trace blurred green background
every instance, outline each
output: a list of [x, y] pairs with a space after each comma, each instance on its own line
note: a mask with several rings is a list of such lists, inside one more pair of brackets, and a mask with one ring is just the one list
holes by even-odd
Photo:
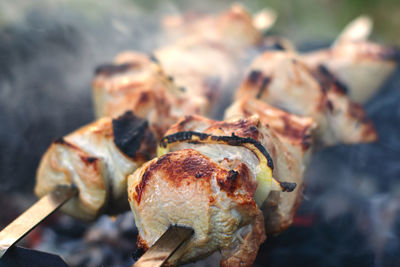
[[370, 15], [374, 21], [374, 29], [372, 39], [389, 44], [400, 46], [400, 35], [398, 30], [400, 26], [400, 0], [297, 0], [263, 0], [241, 1], [216, 0], [212, 1], [172, 0], [120, 0], [116, 1], [96, 0], [60, 0], [56, 1], [52, 0], [33, 1], [15, 0], [11, 1], [0, 0], [0, 27], [11, 23], [21, 18], [26, 10], [34, 6], [40, 6], [45, 10], [50, 7], [63, 5], [67, 8], [72, 9], [94, 19], [110, 13], [111, 9], [115, 13], [127, 14], [131, 11], [129, 6], [136, 11], [141, 10], [150, 14], [154, 12], [181, 12], [191, 9], [213, 13], [221, 11], [234, 2], [239, 2], [246, 6], [250, 11], [254, 12], [265, 7], [270, 7], [276, 10], [279, 16], [273, 32], [281, 34], [290, 38], [297, 43], [302, 43], [312, 40], [332, 40], [349, 21], [361, 14]]
[[[291, 0], [256, 0], [254, 1], [235, 1], [243, 4], [253, 12], [255, 12], [265, 7], [270, 7], [276, 10], [278, 14], [278, 19], [273, 31], [284, 35], [291, 38], [295, 43], [302, 43], [310, 41], [310, 39], [331, 40], [341, 31], [346, 24], [359, 15], [364, 14], [371, 16], [374, 22], [374, 28], [372, 39], [389, 44], [400, 46], [400, 4], [400, 0]], [[210, 10], [214, 4], [216, 10], [221, 10], [234, 1], [197, 1], [175, 0], [170, 2], [184, 10], [196, 7], [201, 10]], [[164, 0], [149, 1], [143, 0], [135, 1], [147, 9], [152, 9], [157, 4], [162, 5]]]
[[384, 42], [390, 44], [400, 45], [400, 37], [398, 29], [400, 29], [400, 0], [349, 0], [303, 0], [299, 1], [293, 0], [271, 0], [267, 1], [256, 1], [250, 8], [257, 9], [267, 5], [277, 10], [279, 15], [276, 26], [276, 31], [289, 36], [300, 42], [306, 42], [310, 38], [325, 38], [330, 39], [338, 33], [351, 20], [361, 14], [365, 14], [371, 16], [374, 22], [374, 29], [372, 39]]

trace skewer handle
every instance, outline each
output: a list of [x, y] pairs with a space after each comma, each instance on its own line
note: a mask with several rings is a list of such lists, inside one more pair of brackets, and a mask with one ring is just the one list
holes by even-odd
[[156, 241], [154, 245], [147, 250], [143, 255], [132, 267], [159, 267], [163, 265], [170, 257], [173, 253], [177, 251], [179, 247], [193, 235], [194, 230], [190, 228], [177, 226], [170, 226], [166, 232]]
[[7, 226], [0, 232], [0, 258], [4, 255], [9, 248], [16, 243], [21, 239], [34, 228], [42, 221], [50, 215], [60, 207], [66, 202], [77, 194], [78, 190], [74, 187], [68, 186], [59, 186], [53, 191], [43, 197], [27, 210]]

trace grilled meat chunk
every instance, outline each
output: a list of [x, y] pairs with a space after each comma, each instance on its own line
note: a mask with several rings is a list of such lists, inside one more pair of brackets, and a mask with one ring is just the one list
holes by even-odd
[[162, 25], [166, 33], [167, 39], [174, 41], [177, 39], [185, 38], [189, 36], [204, 40], [212, 40], [223, 44], [232, 48], [246, 48], [261, 43], [263, 36], [263, 32], [269, 29], [275, 22], [277, 14], [272, 10], [268, 9], [264, 9], [252, 16], [241, 4], [233, 4], [231, 7], [219, 14], [213, 15], [195, 13], [191, 13], [168, 16], [163, 19]]
[[340, 143], [350, 144], [376, 141], [377, 135], [372, 123], [367, 117], [362, 107], [349, 99], [343, 86], [333, 75], [323, 68], [311, 69], [292, 52], [272, 51], [264, 53], [255, 59], [251, 67], [251, 71], [236, 93], [236, 99], [240, 99], [248, 97], [255, 98], [292, 113], [299, 115], [312, 117], [318, 125], [316, 133], [316, 140], [324, 145], [332, 145]]
[[308, 53], [303, 55], [302, 58], [309, 66], [316, 67], [323, 66], [333, 73], [349, 90], [350, 98], [357, 102], [363, 103], [370, 99], [380, 88], [387, 78], [393, 73], [397, 66], [400, 55], [399, 51], [396, 49], [365, 41], [363, 42], [350, 42], [340, 43], [329, 49], [321, 50]]
[[172, 76], [177, 85], [185, 88], [189, 94], [206, 100], [208, 104], [207, 110], [214, 109], [221, 94], [229, 85], [233, 77], [239, 75], [236, 59], [227, 51], [225, 47], [218, 43], [211, 41], [199, 40], [195, 38], [187, 38], [172, 45], [161, 48], [155, 51], [155, 55], [168, 75]]
[[103, 118], [83, 127], [68, 135], [53, 142], [42, 158], [37, 173], [36, 180], [35, 193], [39, 198], [52, 191], [58, 185], [75, 185], [79, 190], [79, 195], [61, 207], [62, 211], [76, 218], [84, 220], [93, 220], [103, 212], [113, 214], [127, 208], [126, 195], [127, 176], [149, 159], [153, 157], [155, 153], [156, 143], [147, 125], [146, 121], [133, 116], [132, 112], [128, 112], [116, 119]]
[[273, 157], [276, 168], [273, 175], [279, 180], [284, 180], [297, 183], [297, 187], [292, 194], [280, 194], [272, 191], [262, 207], [265, 219], [265, 224], [267, 233], [277, 233], [281, 232], [291, 225], [296, 212], [302, 200], [302, 192], [304, 185], [304, 180], [303, 175], [309, 161], [313, 142], [313, 132], [316, 126], [312, 119], [308, 117], [302, 117], [287, 113], [271, 106], [259, 100], [250, 98], [239, 100], [233, 103], [225, 112], [225, 119], [242, 118], [250, 117], [256, 115], [267, 130], [270, 140], [272, 140], [271, 147], [268, 149]]
[[225, 112], [225, 119], [229, 120], [241, 118], [248, 118], [254, 115], [257, 115], [260, 121], [269, 131], [273, 131], [275, 135], [279, 138], [282, 143], [291, 154], [297, 159], [302, 170], [304, 170], [308, 164], [312, 149], [314, 131], [317, 126], [311, 117], [298, 116], [284, 111], [274, 107], [262, 101], [251, 98], [244, 98], [233, 103]]
[[349, 95], [352, 100], [361, 103], [365, 102], [371, 98], [380, 88], [385, 81], [395, 70], [400, 59], [400, 52], [396, 49], [368, 41], [368, 38], [372, 30], [372, 21], [367, 17], [361, 16], [349, 24], [340, 35], [335, 42], [332, 47], [307, 53], [302, 55], [302, 59], [310, 66], [314, 68], [322, 66], [326, 68], [336, 76], [349, 90]]
[[161, 141], [159, 153], [159, 157], [147, 163], [128, 178], [128, 197], [139, 231], [138, 245], [146, 249], [152, 245], [172, 223], [192, 227], [195, 231], [195, 236], [177, 255], [170, 259], [169, 264], [179, 264], [196, 260], [209, 255], [218, 250], [222, 253], [221, 266], [251, 266], [255, 258], [259, 245], [265, 240], [265, 231], [263, 225], [263, 216], [258, 206], [262, 204], [271, 191], [294, 191], [295, 184], [276, 181], [272, 176], [273, 163], [267, 146], [271, 142], [262, 129], [256, 118], [233, 121], [219, 122], [196, 116], [187, 116], [173, 125]]
[[[250, 246], [254, 249], [239, 257], [244, 266], [250, 266], [254, 260], [259, 246], [265, 239], [262, 215], [253, 198], [254, 190], [246, 181], [250, 179], [248, 170], [240, 165], [231, 169], [215, 162], [208, 157], [193, 149], [186, 149], [166, 154], [147, 163], [130, 177], [128, 181], [129, 199], [140, 235], [137, 245], [142, 248], [147, 249], [167, 230], [168, 226], [172, 224], [192, 227], [195, 232], [194, 238], [178, 253], [179, 257], [174, 256], [169, 260], [169, 264], [174, 265], [197, 260], [207, 256], [218, 250], [224, 251], [226, 255], [234, 254], [233, 249], [237, 253], [243, 246]], [[250, 237], [245, 244], [240, 241], [250, 235]], [[258, 234], [252, 234], [253, 228]], [[229, 262], [229, 256], [223, 260]]]
[[218, 109], [222, 95], [226, 94], [232, 85], [242, 72], [242, 60], [250, 50], [261, 44], [263, 30], [269, 27], [274, 22], [273, 16], [267, 12], [261, 13], [253, 18], [244, 8], [238, 5], [234, 5], [228, 10], [217, 16], [194, 16], [169, 18], [166, 23], [169, 27], [169, 32], [176, 32], [174, 42], [155, 51], [155, 56], [160, 62], [166, 73], [174, 78], [177, 84], [186, 88], [192, 95], [207, 98], [211, 110], [215, 113]]
[[191, 114], [203, 114], [207, 104], [205, 98], [193, 96], [176, 86], [171, 79], [166, 76], [158, 64], [145, 55], [133, 52], [125, 52], [118, 55], [113, 64], [105, 65], [98, 67], [96, 71], [96, 76], [93, 81], [93, 94], [96, 117], [106, 116], [115, 117], [122, 114], [127, 110], [132, 110], [137, 117], [148, 119], [150, 127], [156, 138], [160, 139], [171, 124], [172, 125], [180, 116]]

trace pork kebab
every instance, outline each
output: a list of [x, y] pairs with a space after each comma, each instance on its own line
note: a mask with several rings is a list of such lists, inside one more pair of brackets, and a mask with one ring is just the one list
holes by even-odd
[[271, 148], [270, 153], [275, 155], [277, 168], [274, 177], [279, 180], [286, 179], [298, 185], [292, 194], [280, 194], [276, 192], [271, 193], [261, 207], [264, 214], [266, 234], [276, 234], [281, 232], [288, 228], [292, 223], [295, 215], [301, 203], [303, 197], [304, 181], [304, 173], [308, 165], [312, 151], [315, 129], [318, 127], [312, 118], [294, 115], [273, 107], [262, 101], [255, 99], [242, 99], [233, 103], [225, 112], [225, 118], [230, 120], [257, 116], [264, 127], [271, 133], [270, 137], [273, 141], [274, 147]]
[[381, 44], [368, 40], [372, 30], [373, 21], [369, 17], [362, 15], [350, 22], [339, 35], [330, 47], [321, 49], [314, 50], [303, 53], [297, 51], [294, 44], [284, 37], [278, 36], [271, 36], [265, 37], [264, 42], [270, 47], [280, 50], [284, 50], [296, 55], [305, 64], [311, 69], [319, 69], [324, 72], [327, 72], [336, 77], [337, 82], [340, 83], [342, 88], [346, 89], [348, 97], [352, 100], [358, 103], [365, 103], [377, 92], [396, 69], [400, 58], [400, 54], [397, 48]]
[[[319, 147], [340, 144], [352, 144], [373, 142], [378, 138], [373, 123], [368, 118], [362, 106], [349, 99], [343, 86], [334, 75], [324, 68], [310, 69], [295, 53], [288, 51], [267, 51], [255, 59], [248, 75], [239, 88], [235, 96], [235, 102], [226, 110], [225, 119], [238, 118], [244, 118], [256, 114], [260, 117], [260, 121], [266, 126], [281, 125], [282, 129], [278, 131], [278, 137], [287, 143], [290, 141], [287, 147], [299, 161], [302, 171], [307, 167], [310, 150], [307, 143], [300, 138], [307, 133], [303, 130], [311, 128], [293, 127], [294, 123], [288, 123], [287, 115], [281, 111], [274, 109], [270, 105], [277, 107], [296, 115], [311, 117], [313, 122], [315, 142]], [[272, 193], [266, 202], [264, 208], [268, 210], [266, 224], [267, 233], [278, 233], [283, 231], [291, 224], [301, 201], [301, 190], [292, 196]], [[299, 175], [299, 186], [298, 190], [302, 188], [303, 176]], [[275, 115], [275, 119], [270, 118]], [[293, 135], [298, 137], [293, 139]]]
[[359, 103], [363, 103], [369, 100], [381, 87], [386, 80], [395, 70], [400, 59], [400, 54], [398, 49], [373, 42], [368, 40], [371, 33], [373, 24], [372, 19], [366, 16], [360, 16], [348, 24], [330, 48], [305, 53], [301, 55], [302, 59], [311, 67], [316, 68], [325, 68], [337, 77], [348, 89], [350, 98]]
[[207, 98], [214, 116], [221, 109], [224, 93], [228, 92], [243, 72], [243, 61], [250, 52], [262, 44], [263, 33], [272, 26], [275, 20], [275, 14], [270, 11], [263, 11], [253, 16], [240, 5], [236, 4], [227, 10], [217, 15], [174, 16], [165, 18], [163, 22], [165, 32], [173, 37], [173, 41], [155, 50], [154, 55], [158, 59], [168, 75], [173, 77], [178, 85], [184, 87], [193, 95]]
[[62, 211], [76, 218], [86, 220], [93, 220], [103, 213], [116, 214], [128, 207], [126, 199], [126, 177], [145, 162], [153, 158], [156, 154], [157, 142], [171, 125], [177, 121], [179, 117], [189, 114], [202, 113], [202, 102], [195, 97], [189, 97], [187, 93], [180, 90], [163, 72], [157, 63], [153, 62], [150, 57], [139, 53], [129, 53], [118, 56], [113, 64], [103, 65], [97, 68], [95, 78], [93, 82], [93, 95], [96, 114], [102, 118], [77, 130], [70, 134], [53, 142], [42, 158], [37, 173], [37, 182], [35, 188], [36, 196], [41, 197], [55, 189], [58, 184], [66, 185], [73, 184], [79, 188], [79, 195], [62, 207]]
[[[222, 257], [221, 266], [251, 266], [256, 257], [259, 245], [265, 240], [264, 216], [260, 208], [272, 191], [288, 194], [295, 189], [300, 172], [298, 162], [285, 148], [272, 130], [263, 126], [256, 116], [246, 119], [227, 121], [215, 121], [198, 116], [186, 116], [171, 127], [161, 141], [158, 153], [159, 157], [149, 161], [131, 175], [128, 180], [128, 197], [139, 232], [137, 246], [146, 250], [172, 225], [191, 227], [194, 231], [194, 237], [168, 260], [169, 264], [176, 265], [201, 259], [217, 251], [221, 251]], [[279, 180], [272, 178], [279, 176]]]
[[318, 126], [316, 133], [316, 141], [325, 146], [343, 143], [349, 144], [375, 142], [378, 138], [373, 123], [368, 118], [362, 106], [350, 100], [345, 87], [336, 77], [325, 68], [310, 68], [296, 53], [285, 51], [266, 51], [255, 59], [251, 65], [249, 73], [236, 92], [235, 99], [239, 100], [247, 98], [259, 99], [264, 102], [282, 109], [294, 114], [312, 117]]

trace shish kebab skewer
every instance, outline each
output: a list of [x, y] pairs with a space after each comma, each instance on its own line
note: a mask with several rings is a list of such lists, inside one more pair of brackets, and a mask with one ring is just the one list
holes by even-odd
[[[369, 121], [362, 107], [351, 100], [353, 92], [361, 88], [362, 81], [357, 76], [357, 68], [368, 77], [375, 77], [374, 71], [385, 72], [385, 78], [395, 66], [391, 60], [376, 56], [370, 57], [369, 53], [376, 54], [376, 50], [356, 56], [350, 50], [350, 58], [356, 59], [342, 62], [340, 54], [324, 59], [328, 62], [338, 62], [337, 67], [338, 72], [331, 70], [328, 65], [312, 64], [306, 55], [296, 53], [292, 48], [291, 51], [267, 51], [255, 59], [251, 67], [251, 71], [236, 94], [236, 99], [254, 97], [295, 114], [312, 117], [318, 125], [316, 142], [325, 145], [332, 145], [340, 143], [352, 144], [357, 143], [374, 142], [377, 138], [373, 124]], [[185, 85], [194, 94], [207, 95], [207, 86], [200, 87], [213, 74], [217, 77], [235, 77], [235, 71], [231, 68], [232, 62], [227, 59], [234, 59], [235, 62], [250, 50], [259, 51], [266, 47], [272, 47], [275, 41], [279, 45], [281, 40], [263, 36], [255, 21], [241, 6], [235, 5], [231, 9], [216, 16], [180, 16], [167, 20], [172, 22], [166, 24], [172, 33], [177, 32], [178, 40], [175, 44], [156, 50], [155, 55], [169, 74], [173, 76], [177, 82]], [[371, 30], [371, 21], [365, 18], [360, 18], [346, 28], [337, 43], [354, 43], [355, 47], [365, 47], [358, 41], [366, 39]], [[209, 55], [201, 53], [210, 42], [218, 45], [216, 50], [227, 55], [225, 60]], [[350, 96], [346, 91], [346, 83], [342, 82], [340, 73], [346, 73], [347, 68], [353, 70], [348, 78], [353, 82], [349, 84]], [[213, 88], [213, 95], [229, 94], [221, 91], [223, 86], [217, 86]], [[379, 83], [370, 83], [376, 90], [384, 79], [375, 79]], [[197, 82], [192, 82], [188, 77], [196, 76]], [[378, 50], [392, 51], [380, 45]], [[232, 31], [234, 24], [241, 31]], [[391, 67], [387, 70], [378, 66], [382, 65]], [[213, 62], [218, 61], [217, 67]], [[224, 71], [220, 72], [220, 66]]]
[[[43, 157], [37, 172], [37, 182], [35, 188], [35, 192], [39, 197], [51, 190], [54, 184], [74, 182], [79, 187], [81, 194], [87, 190], [86, 198], [76, 202], [72, 201], [62, 209], [74, 217], [85, 220], [92, 220], [102, 213], [107, 213], [112, 209], [115, 213], [128, 206], [120, 207], [122, 203], [126, 203], [126, 177], [145, 162], [155, 157], [157, 142], [169, 127], [180, 117], [187, 114], [201, 113], [202, 109], [196, 98], [192, 98], [185, 92], [180, 91], [164, 73], [157, 63], [153, 62], [148, 56], [138, 53], [128, 53], [116, 58], [116, 64], [103, 65], [96, 69], [96, 76], [93, 82], [93, 93], [96, 113], [112, 111], [116, 113], [124, 113], [114, 118], [104, 117], [54, 142]], [[107, 210], [104, 206], [106, 201], [111, 205]]]
[[[300, 67], [294, 66], [293, 69], [294, 76], [290, 72], [284, 73], [274, 80], [289, 83], [289, 88], [299, 86], [300, 88], [299, 93], [305, 96], [314, 96], [317, 100], [308, 105], [309, 99], [301, 99], [299, 107], [303, 110], [299, 112], [295, 109], [287, 109], [293, 112], [304, 115], [310, 115], [315, 118], [319, 124], [317, 136], [317, 140], [324, 145], [330, 145], [338, 143], [349, 143], [370, 142], [376, 140], [376, 134], [372, 125], [366, 118], [365, 114], [360, 106], [351, 102], [344, 93], [340, 83], [336, 80], [334, 76], [321, 70], [312, 70], [300, 62]], [[269, 217], [265, 220], [269, 233], [281, 232], [291, 224], [296, 209], [299, 205], [301, 197], [302, 179], [302, 174], [300, 180], [297, 193], [289, 195], [294, 197], [283, 197], [280, 195], [272, 197], [269, 201], [271, 205], [266, 205]], [[180, 69], [188, 69], [185, 64], [170, 65], [174, 60], [169, 59], [168, 54], [156, 53], [161, 61], [167, 63], [167, 69], [177, 76], [181, 76]], [[293, 148], [297, 150], [302, 168], [299, 173], [302, 173], [306, 164], [306, 160], [309, 149], [305, 149], [298, 146], [302, 141]], [[191, 38], [192, 43], [191, 48], [197, 47], [194, 51], [199, 48], [193, 44], [199, 45], [206, 40], [210, 41], [209, 37], [205, 37], [200, 34], [201, 38]], [[263, 77], [254, 73], [255, 79], [259, 78], [260, 87], [265, 88], [268, 84], [263, 81], [270, 81], [270, 77]], [[173, 51], [175, 49], [180, 52], [185, 51], [185, 46], [178, 42], [174, 49], [161, 49], [160, 51]], [[292, 108], [296, 100], [290, 99], [288, 101], [283, 97], [286, 104]], [[211, 38], [213, 42], [218, 41], [221, 35], [215, 34]], [[300, 82], [290, 79], [296, 78], [296, 73], [300, 73]], [[250, 112], [248, 108], [246, 116], [250, 113], [265, 112], [260, 110]], [[278, 95], [285, 96], [279, 91], [282, 87], [276, 88]], [[170, 56], [175, 60], [180, 57], [174, 56]], [[219, 40], [219, 44], [225, 44], [223, 41]], [[197, 35], [193, 31], [190, 35]], [[307, 106], [312, 107], [307, 111]], [[227, 116], [232, 116], [228, 111]], [[271, 206], [277, 207], [271, 210]], [[181, 75], [185, 78], [188, 75]], [[283, 121], [286, 116], [282, 116]], [[233, 49], [227, 45], [228, 48]], [[172, 53], [169, 55], [176, 55]], [[188, 85], [190, 89], [190, 83]]]
[[174, 37], [172, 42], [155, 50], [154, 55], [160, 62], [166, 73], [174, 78], [177, 84], [184, 87], [193, 95], [205, 97], [215, 116], [221, 109], [221, 103], [227, 100], [223, 98], [243, 72], [244, 59], [262, 45], [263, 33], [275, 23], [276, 15], [271, 11], [264, 10], [253, 16], [238, 4], [234, 4], [227, 10], [217, 15], [183, 16], [168, 17], [164, 21], [164, 26], [166, 33]]
[[63, 212], [81, 220], [93, 220], [102, 213], [114, 214], [126, 207], [126, 176], [146, 161], [154, 156], [156, 144], [145, 120], [135, 117], [130, 111], [115, 119], [103, 118], [83, 127], [68, 135], [53, 142], [42, 158], [37, 173], [37, 179], [35, 187], [35, 194], [42, 198], [0, 232], [1, 257], [8, 248], [17, 242], [40, 222], [60, 207]]
[[67, 186], [58, 186], [56, 189], [46, 195], [37, 202], [16, 219], [10, 224], [3, 229], [0, 233], [0, 258], [2, 258], [9, 248], [15, 244], [33, 229], [37, 225], [45, 219], [55, 211], [66, 202], [77, 194], [77, 189], [73, 187]]
[[[97, 76], [93, 83], [94, 93], [94, 99], [97, 116], [109, 115], [114, 117], [121, 114], [125, 109], [133, 109], [139, 116], [148, 118], [150, 121], [150, 127], [157, 138], [162, 136], [163, 131], [181, 115], [183, 110], [184, 114], [200, 113], [204, 113], [209, 100], [205, 97], [207, 94], [201, 94], [195, 99], [192, 93], [189, 101], [178, 94], [182, 93], [174, 86], [165, 85], [168, 81], [158, 67], [150, 66], [149, 59], [144, 56], [136, 54], [129, 53], [117, 58], [114, 64], [100, 67], [97, 71]], [[222, 28], [222, 34], [227, 30], [232, 33], [229, 29], [230, 22], [236, 21], [237, 15], [242, 18], [238, 20], [239, 24], [244, 22], [244, 25], [248, 22], [251, 28], [254, 22], [249, 22], [247, 13], [240, 8], [235, 7], [223, 17], [224, 24], [228, 28]], [[262, 13], [254, 24], [259, 28], [266, 28], [273, 23], [274, 18], [269, 22], [265, 21], [265, 17]], [[204, 42], [206, 47], [217, 54], [222, 53], [226, 53], [219, 49], [214, 49], [211, 40]], [[83, 219], [91, 219], [97, 216], [96, 214], [85, 214], [86, 210], [76, 217], [84, 216]], [[201, 83], [206, 82], [210, 77], [206, 75], [200, 75], [200, 80], [194, 80]], [[190, 82], [189, 87], [194, 86], [195, 82]], [[36, 190], [37, 194], [41, 194], [40, 190]], [[88, 209], [89, 213], [95, 211]], [[155, 118], [159, 119], [154, 124]], [[258, 31], [254, 28], [253, 32]], [[84, 209], [85, 205], [81, 207], [77, 206]]]
[[335, 41], [330, 48], [313, 51], [307, 53], [301, 54], [301, 57], [310, 67], [315, 68], [321, 67], [325, 68], [334, 75], [348, 88], [350, 98], [358, 103], [364, 103], [370, 99], [378, 90], [387, 79], [396, 69], [400, 60], [400, 53], [398, 49], [382, 45], [368, 40], [373, 28], [373, 24], [372, 19], [366, 16], [360, 16], [349, 23]]
[[[241, 116], [245, 117], [255, 113], [263, 117], [263, 110], [256, 107], [262, 105], [254, 101], [255, 107], [251, 107], [243, 98], [254, 97], [293, 113], [301, 115], [311, 116], [318, 125], [316, 136], [317, 142], [325, 146], [341, 143], [350, 144], [375, 141], [377, 136], [373, 125], [368, 119], [362, 107], [350, 100], [345, 91], [343, 84], [331, 73], [324, 67], [316, 67], [303, 61], [302, 55], [296, 55], [292, 52], [267, 52], [254, 61], [253, 69], [237, 94], [237, 98], [242, 104], [234, 104], [226, 114], [226, 118]], [[269, 212], [270, 218], [265, 222], [270, 222], [266, 230], [272, 233], [280, 232], [290, 225], [299, 202], [285, 196], [282, 200], [280, 196], [274, 196], [270, 201], [278, 208], [273, 212]], [[222, 19], [213, 21], [217, 34], [212, 31], [208, 34], [204, 25], [211, 22], [194, 21], [190, 18], [188, 27], [183, 22], [180, 26], [183, 30], [187, 29], [194, 43], [203, 43], [198, 40], [213, 40], [226, 45], [218, 30], [223, 28]], [[162, 63], [166, 62], [167, 69], [179, 77], [182, 66], [178, 64], [172, 68], [168, 55], [161, 53], [156, 53]], [[370, 30], [359, 30], [360, 26], [353, 26], [345, 31], [347, 36], [363, 35]], [[271, 39], [259, 40], [255, 42], [247, 42], [255, 47], [264, 42], [267, 46]], [[175, 46], [175, 50], [181, 51], [183, 46], [178, 42]], [[371, 66], [376, 66], [380, 64], [379, 60], [370, 61]], [[296, 199], [301, 199], [300, 186], [298, 192], [289, 196], [296, 195]], [[172, 48], [159, 50], [162, 51], [174, 51]], [[358, 28], [355, 35], [351, 28]], [[301, 148], [297, 145], [297, 150], [301, 153]], [[358, 68], [356, 63], [352, 69]], [[248, 30], [249, 34], [255, 32]], [[196, 35], [202, 37], [196, 39]], [[228, 45], [224, 47], [233, 48]], [[353, 62], [349, 62], [350, 67]], [[307, 162], [303, 162], [304, 167]]]
[[291, 52], [283, 51], [267, 51], [256, 58], [251, 65], [247, 78], [243, 81], [236, 93], [235, 100], [254, 98], [294, 114], [312, 117], [318, 126], [316, 133], [316, 141], [324, 146], [342, 143], [349, 144], [373, 142], [377, 140], [377, 135], [372, 122], [368, 118], [362, 106], [350, 100], [343, 85], [330, 73], [325, 69], [313, 69], [308, 67], [299, 56]]
[[365, 103], [379, 90], [387, 79], [397, 68], [400, 58], [400, 53], [398, 49], [393, 47], [380, 44], [373, 42], [368, 39], [372, 31], [372, 19], [366, 16], [359, 16], [348, 24], [330, 47], [303, 53], [297, 52], [294, 45], [287, 39], [280, 37], [266, 37], [265, 42], [273, 44], [283, 50], [296, 54], [296, 57], [301, 59], [310, 69], [321, 70], [335, 76], [337, 81], [347, 92], [348, 97], [352, 100], [358, 103]]
[[[132, 109], [140, 116], [150, 118], [150, 127], [157, 138], [161, 137], [163, 132], [167, 129], [169, 125], [175, 121], [177, 117], [181, 115], [182, 111], [186, 114], [197, 113], [203, 114], [207, 102], [203, 94], [195, 100], [192, 94], [189, 102], [180, 93], [175, 86], [168, 85], [168, 81], [158, 67], [150, 64], [149, 59], [142, 55], [128, 53], [116, 59], [115, 64], [102, 66], [97, 71], [97, 76], [93, 83], [94, 93], [94, 100], [97, 116], [109, 115], [114, 117], [120, 115], [127, 109]], [[101, 204], [105, 197], [104, 191], [94, 199], [89, 198], [82, 202], [74, 201], [78, 211], [75, 216], [84, 219], [94, 219], [98, 214], [97, 208], [103, 204]], [[95, 174], [96, 171], [90, 169], [104, 168], [103, 164], [98, 164], [97, 159], [93, 165], [93, 157], [88, 156], [85, 151], [79, 151], [80, 149], [60, 139], [58, 144], [53, 144], [52, 151], [62, 150], [69, 151], [71, 158], [75, 154], [81, 157], [81, 161], [85, 156], [88, 165], [89, 173], [99, 176], [99, 173]], [[260, 29], [265, 29], [269, 27], [275, 19], [271, 11], [266, 17], [264, 12], [259, 15], [254, 23]], [[233, 13], [233, 18], [239, 14], [245, 15], [238, 21], [248, 23], [247, 14], [240, 9], [234, 8]], [[74, 216], [74, 208], [67, 208], [74, 206], [70, 204], [64, 209]], [[18, 234], [14, 241], [5, 246], [10, 246], [23, 236], [23, 234]], [[32, 224], [22, 232], [26, 233], [36, 225]], [[37, 194], [42, 196], [43, 194], [40, 187], [35, 190]], [[232, 14], [228, 12], [226, 16], [228, 22]], [[50, 210], [55, 210], [61, 203], [55, 206]], [[159, 118], [158, 122], [154, 123], [155, 117]], [[56, 164], [52, 161], [49, 166]], [[111, 103], [106, 101], [111, 98]], [[60, 156], [66, 153], [59, 153]], [[151, 90], [155, 88], [159, 90]], [[85, 186], [84, 182], [81, 186]], [[27, 217], [26, 213], [23, 217]], [[44, 219], [45, 215], [41, 217]]]
[[[94, 92], [95, 94], [102, 91], [110, 91], [106, 88], [114, 88], [114, 92], [117, 93], [118, 91], [118, 87], [121, 82], [118, 77], [122, 80], [123, 77], [127, 77], [123, 71], [112, 75], [107, 77], [112, 79], [115, 74], [116, 79], [112, 87], [109, 82], [105, 83], [101, 86], [100, 81], [104, 78], [97, 76], [94, 84], [97, 85]], [[304, 132], [304, 140], [300, 141], [299, 145], [300, 144], [303, 146], [310, 147], [305, 144], [311, 142], [311, 132], [312, 126], [311, 128], [312, 121], [309, 119], [305, 119], [301, 122], [306, 126], [300, 125], [300, 131]], [[300, 170], [299, 163], [296, 163], [296, 160], [291, 156], [289, 152], [283, 152], [281, 157], [287, 157], [291, 158], [291, 162], [285, 166], [291, 166], [290, 168], [293, 172], [295, 177], [292, 178], [296, 181], [302, 181], [302, 171]], [[104, 101], [100, 107], [106, 107], [113, 104], [120, 103], [123, 105], [126, 103], [126, 107], [129, 108], [129, 103], [127, 102], [124, 103], [118, 102], [118, 98], [115, 99], [116, 102], [114, 102], [114, 95], [109, 95], [108, 102]], [[120, 59], [118, 60], [122, 60], [125, 64], [134, 58], [134, 53], [125, 53], [121, 55], [123, 56], [116, 57]], [[293, 115], [286, 114], [287, 122], [292, 125], [292, 120], [290, 119]], [[122, 89], [120, 93], [122, 94], [128, 92], [129, 95], [129, 90], [125, 89], [121, 86]], [[273, 150], [282, 150], [278, 144]], [[285, 165], [285, 162], [280, 159], [278, 164]], [[300, 195], [299, 193], [296, 193], [294, 199], [298, 199]], [[281, 119], [276, 116], [272, 116], [271, 121], [275, 118], [282, 121]], [[277, 128], [281, 127], [280, 125], [276, 125]], [[200, 120], [198, 124], [203, 124]], [[287, 221], [287, 224], [290, 224], [290, 221]], [[260, 199], [259, 201], [261, 204], [262, 202]], [[300, 153], [298, 157], [301, 157]], [[262, 187], [260, 184], [260, 190]], [[285, 112], [280, 111], [284, 114]], [[281, 177], [284, 179], [286, 177]], [[262, 195], [261, 193], [257, 195]], [[131, 89], [134, 91], [134, 88]], [[299, 189], [298, 192], [301, 192]], [[136, 105], [132, 105], [133, 107]], [[294, 201], [298, 203], [298, 201]], [[109, 110], [112, 111], [112, 109]], [[307, 150], [309, 149], [304, 149]]]
[[[163, 73], [159, 67], [146, 56], [139, 54], [130, 55], [129, 64], [122, 65], [108, 65], [100, 67], [97, 71], [98, 77], [97, 83], [102, 84], [102, 78], [104, 83], [118, 89], [125, 88], [124, 93], [131, 93], [131, 99], [137, 98], [135, 104], [139, 109], [145, 109], [143, 113], [137, 112], [143, 118], [149, 117], [151, 123], [127, 113], [115, 119], [107, 118], [102, 118], [53, 143], [42, 158], [37, 174], [37, 180], [35, 192], [42, 199], [32, 207], [34, 211], [38, 209], [42, 211], [32, 216], [29, 210], [12, 223], [0, 233], [1, 244], [3, 253], [32, 229], [40, 222], [71, 198], [73, 199], [62, 207], [62, 211], [76, 218], [84, 220], [93, 220], [103, 213], [116, 213], [127, 207], [126, 196], [126, 176], [147, 160], [151, 159], [155, 154], [156, 139], [181, 115], [201, 112], [199, 103], [193, 98], [188, 98], [186, 94], [180, 91]], [[97, 105], [111, 95], [97, 94], [95, 97]], [[71, 189], [63, 189], [61, 194], [58, 185], [72, 185], [76, 186]], [[129, 101], [123, 96], [118, 98], [118, 91], [114, 96], [121, 101]], [[157, 115], [161, 117], [156, 123]], [[77, 195], [72, 193], [79, 189]], [[54, 199], [54, 193], [59, 197]], [[116, 74], [118, 78], [111, 77]]]
[[[170, 225], [179, 225], [194, 229], [194, 237], [168, 259], [168, 264], [175, 265], [201, 259], [220, 249], [222, 256], [221, 266], [250, 266], [254, 260], [259, 246], [265, 239], [263, 212], [259, 208], [271, 191], [288, 192], [295, 190], [296, 183], [290, 182], [281, 182], [273, 178], [272, 174], [287, 175], [281, 179], [294, 179], [290, 170], [277, 171], [273, 164], [286, 160], [277, 156], [277, 149], [281, 149], [280, 141], [275, 137], [273, 131], [262, 126], [257, 117], [230, 121], [215, 121], [198, 116], [186, 116], [171, 127], [161, 141], [158, 153], [159, 157], [146, 163], [128, 178], [128, 196], [139, 232], [137, 246], [146, 250], [151, 247]], [[298, 163], [289, 154], [287, 160], [292, 160], [293, 166]], [[282, 162], [278, 167], [290, 162]], [[271, 155], [266, 151], [274, 151]]]

